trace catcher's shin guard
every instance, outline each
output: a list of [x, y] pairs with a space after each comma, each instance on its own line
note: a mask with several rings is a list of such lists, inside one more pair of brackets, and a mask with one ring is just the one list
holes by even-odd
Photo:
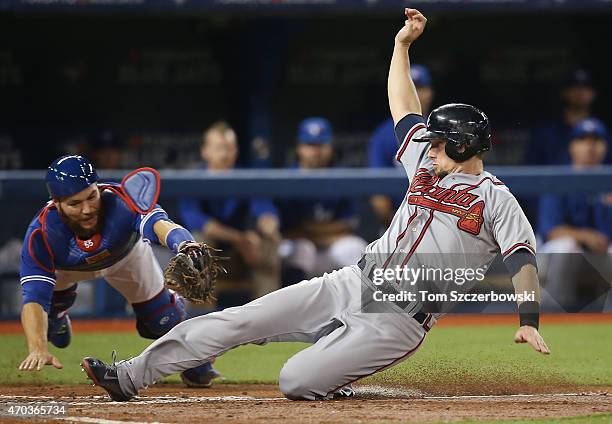
[[183, 299], [175, 293], [165, 287], [160, 293], [148, 301], [132, 304], [137, 320], [136, 325], [138, 332], [143, 338], [156, 339], [164, 335], [179, 323], [185, 320], [186, 316], [185, 304]]
[[65, 311], [52, 318], [50, 317], [48, 321], [48, 331], [47, 338], [56, 348], [65, 348], [71, 343], [72, 329], [70, 319], [66, 311]]
[[[137, 329], [140, 335], [145, 338], [154, 339], [161, 337], [181, 322], [186, 319], [185, 300], [179, 295], [165, 287], [161, 292], [150, 300], [132, 305], [137, 317]], [[211, 363], [206, 363], [202, 365], [186, 371], [181, 374], [181, 378], [186, 385], [190, 387], [211, 387], [213, 379], [221, 376], [217, 371], [213, 369]]]
[[47, 340], [53, 344], [56, 348], [65, 348], [70, 344], [72, 334], [71, 321], [66, 311], [74, 304], [76, 297], [76, 283], [74, 285], [64, 290], [54, 292], [53, 295], [51, 308], [48, 315], [48, 325]]

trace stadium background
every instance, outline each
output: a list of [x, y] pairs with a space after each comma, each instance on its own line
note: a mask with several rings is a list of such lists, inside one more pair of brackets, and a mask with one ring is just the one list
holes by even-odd
[[[553, 422], [572, 424], [609, 423], [612, 418], [611, 313], [543, 314], [541, 331], [553, 352], [547, 358], [511, 341], [517, 324], [516, 314], [446, 316], [427, 337], [427, 343], [408, 361], [360, 382], [356, 400], [311, 403], [280, 401], [276, 383], [281, 366], [305, 344], [288, 343], [240, 347], [218, 358], [215, 364], [225, 379], [211, 389], [187, 390], [176, 375], [142, 393], [141, 400], [123, 404], [109, 403], [98, 387], [89, 387], [78, 365], [85, 354], [108, 360], [111, 349], [117, 349], [120, 360], [138, 354], [151, 342], [137, 335], [132, 318], [120, 320], [132, 311], [106, 284], [80, 284], [77, 303], [71, 310], [75, 335], [68, 349], [49, 348], [66, 366], [61, 371], [48, 367], [37, 373], [16, 371], [28, 352], [20, 323], [19, 251], [26, 226], [47, 198], [43, 182], [44, 168], [60, 153], [100, 154], [100, 146], [119, 153], [119, 171], [100, 171], [103, 177], [120, 178], [126, 171], [142, 165], [155, 166], [162, 171], [161, 204], [177, 218], [176, 198], [184, 194], [269, 195], [344, 194], [360, 198], [360, 235], [371, 241], [379, 230], [367, 199], [372, 192], [402, 192], [406, 178], [400, 170], [364, 171], [368, 139], [376, 126], [387, 117], [386, 80], [394, 35], [403, 22], [400, 8], [414, 5], [429, 17], [427, 32], [412, 49], [413, 61], [429, 65], [436, 93], [433, 106], [452, 101], [470, 102], [486, 110], [494, 127], [494, 147], [485, 164], [522, 198], [550, 193], [612, 192], [612, 166], [577, 173], [566, 167], [522, 166], [533, 127], [560, 114], [559, 88], [569, 70], [580, 67], [590, 70], [597, 93], [592, 115], [612, 125], [612, 67], [607, 40], [612, 39], [612, 2], [605, 0], [379, 0], [0, 0], [0, 343], [0, 422], [7, 406], [53, 400], [67, 404], [69, 422], [155, 422], [244, 421], [373, 422], [462, 420], [463, 424], [508, 419], [507, 424]], [[333, 123], [337, 156], [344, 169], [303, 176], [280, 170], [292, 159], [298, 122], [308, 115], [323, 115]], [[269, 169], [240, 170], [222, 179], [187, 170], [196, 164], [202, 131], [217, 119], [226, 119], [236, 128], [240, 145], [240, 166]], [[262, 161], [252, 146], [257, 137], [269, 143], [270, 157]]]
[[[0, 15], [0, 84], [2, 91], [0, 114], [2, 155], [0, 165], [2, 169], [43, 169], [56, 154], [99, 140], [109, 131], [114, 142], [126, 149], [122, 164], [128, 167], [144, 164], [177, 168], [188, 168], [197, 153], [193, 148], [203, 128], [221, 117], [236, 126], [242, 149], [241, 163], [249, 164], [249, 140], [262, 136], [271, 142], [273, 165], [284, 165], [287, 151], [292, 145], [298, 122], [305, 116], [321, 114], [332, 121], [347, 166], [365, 165], [363, 150], [357, 148], [388, 114], [385, 84], [393, 37], [401, 20], [395, 9], [366, 9], [311, 11], [307, 8], [281, 13], [271, 8], [256, 12], [197, 11], [177, 13], [149, 11], [145, 4], [137, 10], [124, 11], [113, 9], [111, 2], [106, 10], [78, 12], [78, 8], [44, 13], [6, 12]], [[529, 8], [510, 10], [501, 5], [492, 10], [480, 10], [476, 4], [429, 12], [428, 34], [413, 50], [414, 60], [430, 66], [437, 95], [433, 104], [462, 101], [480, 105], [490, 116], [495, 128], [496, 148], [488, 159], [491, 164], [517, 164], [522, 162], [522, 146], [532, 125], [559, 113], [558, 87], [570, 69], [580, 66], [590, 70], [599, 92], [594, 113], [609, 123], [611, 106], [610, 60], [603, 41], [610, 38], [609, 11]]]
[[[292, 159], [296, 128], [302, 118], [312, 115], [326, 116], [334, 125], [336, 154], [341, 165], [352, 168], [366, 166], [367, 143], [373, 129], [388, 116], [386, 80], [393, 36], [401, 24], [401, 6], [385, 2], [327, 2], [247, 3], [194, 1], [190, 2], [41, 2], [4, 0], [0, 5], [0, 156], [2, 199], [6, 206], [0, 228], [0, 267], [2, 278], [2, 316], [16, 316], [19, 287], [16, 283], [15, 250], [31, 217], [46, 199], [41, 181], [40, 190], [33, 189], [37, 176], [19, 171], [45, 168], [52, 159], [63, 153], [92, 153], [99, 145], [109, 145], [120, 151], [120, 169], [149, 165], [162, 170], [187, 169], [196, 164], [202, 130], [218, 119], [228, 120], [238, 131], [241, 167], [283, 167]], [[612, 37], [611, 9], [604, 1], [414, 2], [429, 15], [427, 35], [412, 49], [413, 60], [430, 66], [436, 93], [433, 106], [456, 100], [481, 106], [490, 116], [494, 129], [494, 149], [487, 157], [487, 165], [522, 165], [533, 126], [560, 113], [559, 88], [569, 70], [580, 67], [590, 70], [598, 94], [592, 114], [607, 123], [612, 122], [611, 64], [604, 42]], [[567, 177], [567, 170], [550, 171], [567, 179], [545, 179], [557, 191], [612, 187], [609, 167], [587, 177]], [[511, 187], [518, 194], [534, 187], [539, 169], [501, 168], [499, 176], [524, 176]], [[375, 238], [377, 227], [364, 193], [346, 192], [361, 198], [359, 233], [369, 240]], [[162, 203], [176, 217], [174, 195], [183, 183], [170, 178], [163, 181]], [[255, 138], [263, 138], [270, 146], [271, 157], [261, 162], [251, 146]], [[106, 306], [98, 305], [97, 312], [108, 313]], [[92, 303], [81, 311], [90, 315]], [[94, 298], [109, 297], [100, 291]]]

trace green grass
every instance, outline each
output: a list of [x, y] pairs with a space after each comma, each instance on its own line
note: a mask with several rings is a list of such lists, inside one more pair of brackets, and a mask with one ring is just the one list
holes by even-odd
[[369, 378], [370, 382], [394, 384], [409, 381], [417, 385], [427, 385], [432, 381], [441, 384], [472, 384], [478, 381], [485, 385], [491, 382], [512, 382], [516, 384], [539, 385], [565, 383], [569, 385], [612, 385], [612, 325], [608, 324], [547, 325], [542, 330], [542, 334], [551, 350], [551, 355], [545, 356], [534, 351], [526, 344], [517, 345], [512, 341], [516, 328], [511, 326], [489, 326], [434, 329], [427, 337], [423, 347], [409, 360], [393, 368]]
[[[515, 328], [511, 326], [484, 326], [449, 328], [435, 328], [428, 336], [421, 349], [409, 360], [385, 372], [369, 377], [368, 382], [376, 384], [403, 385], [431, 385], [489, 383], [512, 381], [531, 385], [564, 383], [570, 385], [612, 385], [612, 325], [608, 324], [575, 325], [546, 325], [542, 332], [553, 353], [546, 357], [535, 352], [526, 345], [515, 345], [512, 340]], [[50, 347], [64, 365], [63, 371], [46, 367], [41, 373], [19, 372], [16, 368], [27, 353], [23, 335], [0, 335], [0, 384], [40, 383], [75, 384], [87, 382], [79, 366], [82, 356], [92, 356], [109, 361], [111, 349], [117, 349], [120, 359], [137, 355], [151, 342], [131, 333], [75, 334], [71, 347], [61, 350]], [[283, 343], [264, 346], [244, 346], [229, 352], [217, 360], [216, 366], [229, 383], [275, 383], [282, 366], [287, 359], [306, 345], [294, 343]], [[179, 382], [177, 375], [166, 381]]]
[[480, 421], [460, 421], [455, 424], [538, 424], [542, 423], [551, 424], [608, 424], [612, 422], [612, 414], [606, 414], [596, 414], [592, 415], [562, 418], [529, 419], [511, 420]]

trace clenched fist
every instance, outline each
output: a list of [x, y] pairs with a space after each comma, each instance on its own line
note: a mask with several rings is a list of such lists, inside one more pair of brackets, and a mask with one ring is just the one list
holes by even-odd
[[408, 47], [414, 41], [423, 33], [427, 20], [422, 13], [415, 9], [406, 8], [405, 10], [406, 20], [404, 25], [400, 31], [397, 34], [395, 38], [396, 42]]

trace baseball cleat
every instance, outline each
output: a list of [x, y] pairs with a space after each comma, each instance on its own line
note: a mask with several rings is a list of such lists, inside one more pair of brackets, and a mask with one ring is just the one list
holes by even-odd
[[341, 388], [335, 392], [333, 394], [332, 399], [335, 399], [350, 398], [355, 396], [355, 392], [351, 385], [350, 384]]
[[215, 370], [210, 362], [204, 364], [194, 368], [185, 371], [180, 374], [181, 379], [187, 387], [200, 388], [208, 388], [212, 386], [212, 380], [221, 376], [221, 374]]
[[113, 350], [113, 357], [112, 364], [108, 365], [102, 361], [91, 357], [87, 357], [82, 360], [81, 365], [83, 370], [94, 384], [104, 389], [114, 401], [127, 401], [131, 399], [131, 396], [126, 396], [122, 391], [118, 380], [117, 369], [115, 362], [116, 352]]
[[66, 311], [60, 313], [54, 318], [49, 318], [48, 323], [48, 331], [47, 338], [56, 348], [66, 348], [70, 344], [71, 340], [72, 331], [70, 318]]

